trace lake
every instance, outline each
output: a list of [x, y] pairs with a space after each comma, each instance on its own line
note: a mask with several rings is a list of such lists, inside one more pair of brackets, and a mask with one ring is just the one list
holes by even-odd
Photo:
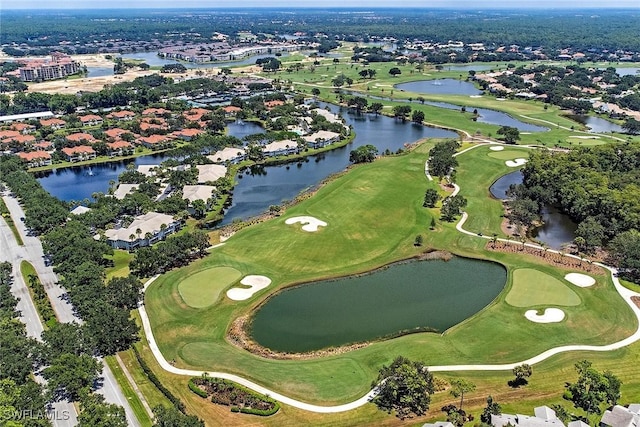
[[[523, 122], [513, 117], [506, 113], [489, 109], [466, 106], [466, 112], [472, 112], [476, 109], [478, 114], [477, 121], [479, 122], [501, 126], [509, 126], [517, 128], [520, 132], [542, 132], [547, 131], [550, 129], [543, 126], [535, 125]], [[425, 101], [425, 104], [442, 108], [457, 110], [461, 110], [462, 107], [457, 105], [444, 102], [439, 102]]]
[[475, 314], [491, 303], [502, 290], [506, 282], [506, 270], [499, 264], [476, 260], [455, 257], [448, 261], [436, 260], [401, 263], [365, 275], [311, 283], [284, 290], [271, 297], [257, 311], [251, 323], [251, 336], [259, 344], [273, 350], [287, 352], [304, 352], [425, 330], [443, 332]]
[[[227, 67], [247, 65], [254, 65], [257, 59], [269, 57], [275, 57], [275, 54], [254, 55], [249, 57], [234, 61], [223, 61], [211, 63], [195, 63], [162, 58], [163, 57], [158, 56], [156, 51], [151, 52], [142, 52], [122, 54], [122, 59], [131, 59], [142, 60], [151, 66], [163, 66], [163, 65], [179, 63], [185, 66], [185, 68], [212, 68]], [[279, 58], [284, 58], [288, 56], [288, 53], [283, 52]]]
[[588, 127], [590, 132], [597, 133], [607, 133], [612, 132], [623, 133], [625, 132], [621, 125], [614, 123], [602, 118], [586, 115], [568, 115], [569, 118], [575, 121]]
[[[544, 243], [553, 249], [560, 250], [565, 244], [570, 243], [574, 240], [577, 224], [567, 215], [561, 212], [555, 206], [545, 206], [541, 213], [543, 225], [532, 230], [532, 237]], [[501, 177], [492, 184], [490, 188], [490, 192], [494, 198], [503, 200], [507, 198], [506, 193], [510, 186], [521, 184], [523, 180], [522, 172], [514, 171]]]
[[473, 83], [462, 80], [448, 78], [446, 79], [424, 80], [398, 84], [394, 86], [396, 89], [406, 91], [418, 93], [429, 94], [465, 95], [478, 95], [484, 93], [475, 87]]
[[423, 138], [459, 138], [455, 132], [441, 129], [432, 128], [408, 122], [404, 123], [389, 117], [370, 114], [361, 114], [347, 113], [347, 109], [339, 109], [338, 106], [320, 103], [321, 107], [330, 108], [334, 113], [339, 112], [344, 116], [347, 125], [351, 126], [356, 134], [354, 141], [347, 146], [309, 157], [305, 160], [300, 162], [249, 169], [238, 174], [236, 178], [237, 184], [233, 190], [232, 203], [226, 212], [220, 225], [225, 225], [236, 219], [246, 219], [266, 211], [270, 205], [280, 205], [283, 201], [292, 199], [301, 192], [317, 185], [327, 177], [343, 170], [349, 165], [349, 154], [351, 150], [366, 144], [371, 144], [377, 147], [380, 153], [388, 149], [394, 152], [408, 143], [412, 143]]

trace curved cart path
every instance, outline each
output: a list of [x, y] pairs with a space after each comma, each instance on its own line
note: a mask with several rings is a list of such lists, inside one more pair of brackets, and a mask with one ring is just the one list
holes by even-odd
[[[575, 351], [595, 351], [600, 352], [616, 350], [627, 346], [640, 340], [640, 308], [632, 301], [630, 297], [640, 295], [622, 286], [617, 277], [617, 269], [599, 263], [595, 263], [610, 272], [615, 288], [623, 299], [630, 307], [638, 319], [638, 328], [632, 335], [620, 341], [606, 345], [571, 345], [556, 347], [525, 360], [503, 364], [444, 365], [438, 366], [429, 366], [429, 370], [433, 372], [454, 371], [492, 371], [511, 370], [515, 367], [524, 364], [534, 365], [560, 353]], [[377, 388], [373, 389], [359, 399], [342, 405], [330, 406], [319, 406], [300, 401], [281, 394], [239, 376], [222, 372], [206, 372], [210, 376], [230, 380], [236, 382], [257, 392], [267, 395], [280, 402], [304, 410], [319, 413], [336, 413], [355, 409], [368, 403], [377, 393]], [[147, 340], [153, 354], [163, 369], [174, 374], [189, 376], [201, 376], [203, 371], [178, 368], [168, 363], [157, 346], [144, 305], [140, 304], [139, 310]], [[459, 232], [471, 236], [488, 240], [493, 238], [474, 233], [463, 228], [468, 216], [464, 211], [456, 227]], [[145, 291], [158, 276], [155, 276], [146, 282], [144, 287]], [[526, 246], [540, 249], [544, 249], [536, 244], [527, 243]], [[459, 155], [469, 150], [486, 144], [479, 144], [455, 155]], [[496, 239], [505, 242], [520, 243], [513, 240], [505, 239]], [[461, 188], [454, 183], [455, 190], [453, 194], [457, 194]], [[557, 251], [546, 249], [550, 252], [560, 253]], [[577, 258], [572, 255], [564, 255]]]

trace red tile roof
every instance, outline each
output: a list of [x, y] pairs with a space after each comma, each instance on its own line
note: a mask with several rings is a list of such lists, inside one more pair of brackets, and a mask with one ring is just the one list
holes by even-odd
[[24, 160], [28, 162], [31, 161], [38, 159], [51, 159], [51, 154], [45, 151], [33, 151], [31, 152], [21, 152], [17, 153], [17, 156]]
[[94, 138], [93, 135], [86, 133], [75, 133], [66, 136], [66, 139], [71, 142], [78, 142], [85, 141], [91, 143], [97, 142], [97, 139]]
[[45, 127], [53, 126], [58, 125], [58, 126], [62, 125], [66, 125], [66, 122], [63, 120], [55, 118], [51, 118], [53, 119], [42, 119], [40, 120], [40, 124]]
[[89, 114], [91, 115], [87, 115], [79, 117], [79, 120], [83, 123], [94, 121], [101, 121], [103, 120], [101, 116], [95, 115]]
[[69, 156], [72, 156], [76, 154], [87, 153], [95, 153], [94, 149], [88, 146], [77, 146], [75, 147], [67, 147], [62, 149], [61, 151], [65, 154]]

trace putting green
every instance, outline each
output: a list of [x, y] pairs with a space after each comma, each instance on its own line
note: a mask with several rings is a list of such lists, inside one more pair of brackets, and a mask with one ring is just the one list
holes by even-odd
[[561, 281], [549, 275], [534, 269], [518, 269], [513, 272], [513, 285], [506, 298], [506, 302], [511, 305], [517, 307], [525, 307], [543, 305], [576, 306], [581, 303], [580, 297], [571, 289]]
[[512, 150], [506, 149], [502, 151], [491, 151], [487, 153], [488, 156], [494, 158], [502, 160], [512, 160], [516, 158], [529, 158], [529, 153], [524, 150]]
[[180, 294], [185, 303], [191, 307], [196, 308], [203, 308], [212, 305], [218, 298], [221, 292], [230, 285], [236, 282], [243, 275], [237, 270], [230, 267], [216, 267], [200, 271], [187, 277], [179, 283], [178, 288]]

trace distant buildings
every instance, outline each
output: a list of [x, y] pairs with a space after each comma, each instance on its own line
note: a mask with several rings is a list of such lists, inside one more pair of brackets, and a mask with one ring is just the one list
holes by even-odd
[[20, 79], [27, 82], [60, 79], [79, 72], [81, 70], [81, 66], [79, 62], [74, 60], [67, 55], [57, 52], [53, 52], [50, 59], [40, 59], [29, 61], [23, 66], [19, 68]]

